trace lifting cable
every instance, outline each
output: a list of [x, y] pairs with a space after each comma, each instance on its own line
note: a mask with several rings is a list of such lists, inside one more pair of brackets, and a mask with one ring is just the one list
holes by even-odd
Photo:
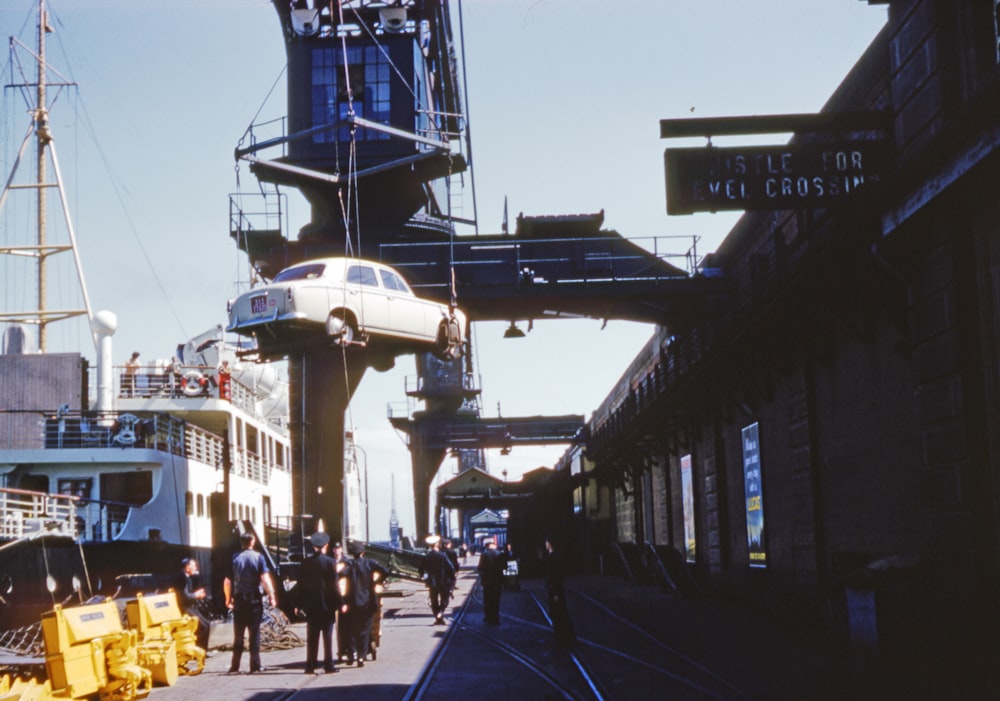
[[[352, 257], [360, 259], [361, 253], [361, 239], [357, 185], [357, 125], [352, 123], [350, 129], [350, 146], [348, 155], [347, 194], [345, 203], [343, 188], [338, 186], [337, 193], [345, 234], [344, 247], [345, 266], [344, 277], [346, 283], [347, 261]], [[350, 65], [347, 49], [347, 32], [340, 32], [344, 86], [348, 104], [348, 118], [352, 120], [355, 116], [353, 93], [350, 77]], [[345, 395], [348, 399], [346, 409], [348, 420], [353, 430], [353, 418], [350, 399], [353, 394], [350, 384], [350, 376], [347, 360], [348, 343], [341, 343]], [[340, 25], [344, 25], [343, 3], [337, 0]], [[359, 303], [363, 304], [364, 285], [359, 279]], [[356, 234], [356, 246], [352, 246], [352, 224]], [[339, 150], [339, 140], [335, 133], [334, 141]], [[344, 305], [346, 309], [346, 284], [344, 290]], [[350, 323], [345, 314], [344, 325]], [[330, 10], [332, 15], [332, 6], [334, 0], [330, 0]]]

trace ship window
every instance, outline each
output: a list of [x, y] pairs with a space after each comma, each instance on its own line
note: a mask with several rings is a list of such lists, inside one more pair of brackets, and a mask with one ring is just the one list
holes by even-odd
[[58, 479], [58, 490], [60, 495], [74, 496], [79, 497], [80, 500], [77, 505], [82, 506], [91, 498], [91, 494], [93, 481], [90, 477], [80, 479]]
[[246, 443], [245, 448], [248, 453], [256, 455], [258, 454], [258, 435], [257, 428], [251, 425], [247, 425], [246, 430]]
[[202, 518], [205, 514], [205, 500], [204, 495], [199, 493], [197, 496], [197, 516]]
[[30, 491], [49, 493], [49, 479], [48, 475], [29, 474], [21, 476], [18, 485], [19, 488]]
[[[312, 126], [318, 126], [340, 122], [348, 118], [352, 107], [355, 116], [388, 125], [390, 120], [390, 63], [382, 48], [374, 46], [350, 46], [346, 48], [347, 70], [344, 70], [344, 51], [339, 47], [319, 48], [312, 51]], [[314, 143], [346, 142], [350, 140], [350, 129], [346, 128], [320, 132], [313, 135]], [[360, 141], [388, 140], [389, 134], [362, 128], [357, 130], [356, 138]]]
[[137, 506], [147, 503], [152, 498], [152, 473], [148, 471], [136, 471], [138, 472], [104, 473], [100, 475], [100, 496], [102, 500]]
[[185, 515], [190, 516], [194, 514], [194, 494], [190, 491], [185, 492]]

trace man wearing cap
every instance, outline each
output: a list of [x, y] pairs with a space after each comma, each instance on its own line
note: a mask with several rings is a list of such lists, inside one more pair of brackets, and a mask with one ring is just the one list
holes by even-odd
[[330, 541], [329, 535], [323, 532], [316, 532], [308, 539], [314, 550], [301, 564], [299, 581], [296, 586], [296, 604], [305, 614], [307, 622], [307, 638], [305, 674], [312, 674], [316, 672], [319, 642], [321, 635], [324, 649], [323, 670], [327, 673], [336, 673], [332, 651], [332, 638], [336, 613], [342, 604], [338, 586], [336, 561], [327, 554]]
[[484, 550], [481, 555], [477, 568], [483, 593], [484, 619], [485, 623], [492, 625], [499, 625], [499, 607], [503, 584], [503, 578], [506, 565], [506, 556], [497, 549], [495, 539], [487, 538], [484, 542]]
[[435, 625], [444, 625], [443, 617], [449, 603], [451, 592], [455, 583], [455, 571], [449, 559], [441, 550], [441, 538], [436, 535], [430, 535], [425, 542], [431, 547], [424, 556], [419, 567], [419, 573], [429, 590], [431, 607]]
[[340, 571], [339, 584], [342, 601], [341, 605], [342, 623], [345, 627], [345, 642], [348, 646], [344, 651], [348, 658], [347, 664], [356, 659], [358, 668], [363, 666], [370, 647], [371, 627], [374, 613], [378, 606], [378, 596], [375, 591], [376, 584], [385, 580], [389, 573], [379, 563], [364, 557], [365, 547], [364, 543], [357, 541], [348, 541], [348, 551], [355, 557]]

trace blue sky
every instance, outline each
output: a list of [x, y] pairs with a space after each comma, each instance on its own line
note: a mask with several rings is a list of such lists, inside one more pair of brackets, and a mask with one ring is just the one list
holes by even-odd
[[[683, 254], [697, 236], [700, 255], [715, 249], [739, 215], [666, 216], [662, 151], [667, 147], [704, 143], [659, 139], [660, 118], [817, 112], [885, 22], [887, 8], [857, 0], [619, 0], [464, 0], [462, 5], [470, 123], [481, 233], [499, 232], [506, 197], [510, 216], [605, 212], [605, 225], [630, 238], [670, 237], [670, 249]], [[238, 185], [252, 190], [255, 180], [246, 168], [236, 171], [232, 151], [249, 123], [285, 114], [284, 49], [275, 11], [268, 0], [49, 0], [55, 32], [47, 36], [48, 61], [79, 88], [62, 93], [52, 109], [52, 126], [93, 310], [114, 310], [120, 325], [114, 340], [115, 363], [123, 363], [133, 349], [148, 359], [171, 356], [175, 345], [225, 321], [225, 304], [245, 275], [245, 260], [228, 237], [228, 196]], [[476, 324], [473, 331], [484, 415], [590, 415], [653, 332], [650, 326], [612, 321], [549, 321], [537, 323], [525, 339], [502, 340], [503, 323]], [[403, 356], [390, 373], [367, 372], [347, 416], [368, 456], [372, 538], [387, 538], [391, 475], [395, 475], [397, 510], [406, 533], [414, 532], [408, 451], [386, 420], [387, 405], [405, 408], [404, 381], [416, 374], [412, 359]], [[0, 161], [5, 179], [27, 127], [24, 102], [16, 91], [4, 90]], [[554, 463], [564, 448], [553, 446], [490, 456], [490, 471], [514, 478], [526, 470]], [[35, 0], [5, 0], [0, 5], [0, 30], [34, 48]], [[50, 329], [49, 350], [78, 350], [94, 358], [85, 326], [68, 321]], [[31, 206], [10, 199], [0, 220], [2, 243], [21, 237]], [[34, 305], [29, 285], [2, 266], [4, 309]], [[55, 275], [52, 306], [73, 306], [72, 272]], [[293, 208], [292, 232], [306, 222], [303, 208]], [[717, 145], [749, 143], [749, 138], [715, 139]], [[4, 85], [12, 78], [5, 56]]]

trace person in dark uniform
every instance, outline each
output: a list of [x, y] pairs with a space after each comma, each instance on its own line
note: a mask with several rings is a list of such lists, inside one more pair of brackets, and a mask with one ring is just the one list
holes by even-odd
[[329, 534], [318, 532], [312, 535], [309, 540], [314, 550], [301, 564], [299, 580], [296, 589], [296, 606], [305, 613], [307, 624], [307, 637], [305, 674], [316, 673], [320, 637], [322, 637], [324, 651], [323, 670], [327, 673], [335, 673], [332, 647], [334, 623], [341, 601], [338, 585], [337, 562], [327, 554], [330, 541]]
[[565, 595], [565, 571], [561, 556], [552, 540], [548, 538], [545, 542], [546, 553], [544, 559], [549, 612], [553, 627], [556, 644], [561, 647], [571, 647], [576, 641], [575, 632], [567, 610]]
[[[346, 642], [346, 625], [343, 619], [343, 614], [338, 606], [337, 615], [337, 620], [335, 629], [337, 646], [337, 661], [341, 663], [347, 661], [348, 657], [346, 653], [348, 646]], [[331, 557], [335, 560], [338, 577], [338, 588], [340, 574], [349, 563], [345, 555], [341, 542], [336, 542], [331, 545]]]
[[342, 621], [345, 626], [347, 664], [356, 661], [358, 667], [363, 667], [365, 658], [369, 651], [372, 620], [375, 611], [378, 606], [378, 599], [375, 590], [376, 584], [388, 577], [388, 572], [376, 562], [364, 557], [364, 543], [352, 541], [348, 545], [348, 550], [355, 556], [340, 573], [339, 583], [342, 600], [341, 607]]
[[506, 556], [497, 549], [495, 540], [489, 538], [484, 541], [485, 549], [481, 555], [477, 568], [483, 593], [484, 621], [491, 625], [499, 625], [499, 608], [506, 565]]
[[203, 649], [207, 649], [210, 628], [208, 619], [202, 607], [207, 601], [207, 593], [202, 583], [198, 561], [193, 558], [184, 558], [182, 562], [182, 572], [179, 578], [177, 593], [180, 606], [183, 612], [198, 621], [196, 636], [196, 644]]
[[260, 627], [263, 616], [262, 590], [267, 595], [271, 608], [277, 605], [275, 588], [265, 557], [254, 549], [256, 538], [250, 533], [242, 533], [240, 537], [241, 551], [233, 557], [230, 569], [223, 583], [226, 605], [233, 612], [234, 634], [233, 651], [229, 674], [238, 674], [244, 646], [244, 634], [249, 632], [250, 673], [265, 671], [261, 664], [260, 651]]
[[441, 538], [436, 535], [431, 535], [425, 541], [431, 548], [424, 556], [419, 567], [419, 573], [429, 590], [431, 607], [435, 625], [444, 625], [444, 617], [455, 582], [455, 570], [448, 556], [441, 551]]
[[455, 549], [451, 540], [444, 540], [442, 544], [442, 550], [449, 559], [457, 576], [460, 569], [459, 557], [458, 553]]

